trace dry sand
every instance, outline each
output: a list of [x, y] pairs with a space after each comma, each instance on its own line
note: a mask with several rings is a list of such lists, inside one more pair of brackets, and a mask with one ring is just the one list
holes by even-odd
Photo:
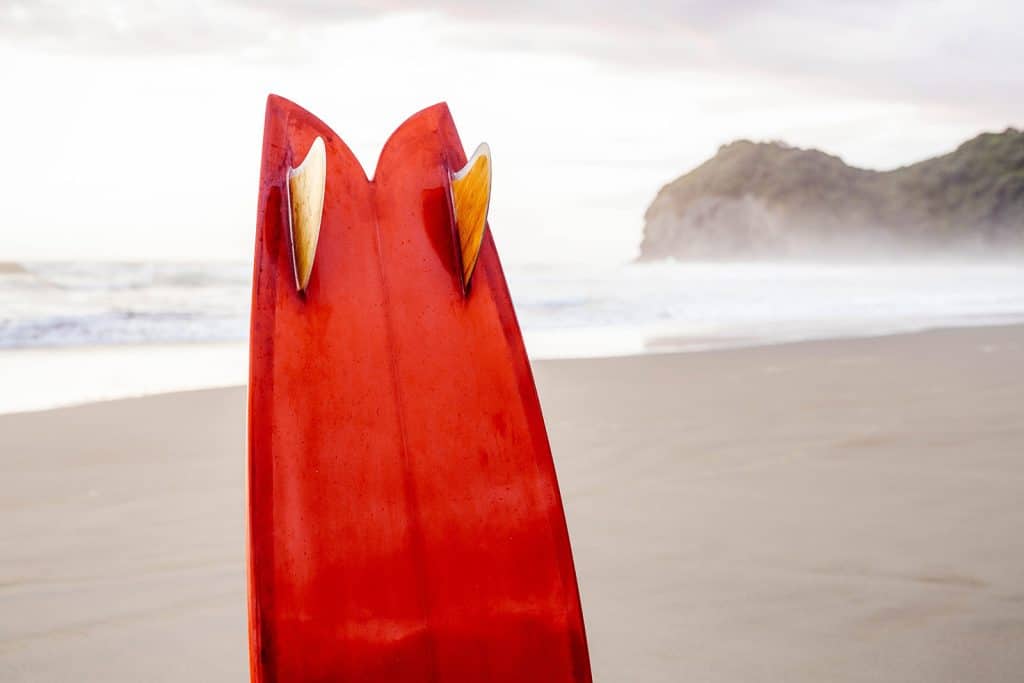
[[[682, 355], [536, 363], [536, 369], [573, 538], [595, 673], [598, 682], [730, 681], [1022, 681], [1024, 672], [1024, 327], [1003, 327]], [[243, 681], [247, 675], [243, 543], [243, 390], [236, 388], [160, 396], [0, 418], [0, 681]]]

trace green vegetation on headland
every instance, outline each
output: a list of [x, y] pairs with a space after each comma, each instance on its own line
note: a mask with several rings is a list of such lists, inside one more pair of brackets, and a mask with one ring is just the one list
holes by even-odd
[[960, 145], [954, 152], [890, 171], [879, 172], [851, 167], [838, 158], [813, 149], [798, 149], [778, 142], [758, 143], [742, 140], [723, 146], [713, 158], [662, 188], [646, 212], [640, 259], [751, 258], [834, 255], [880, 255], [924, 251], [939, 253], [979, 253], [992, 250], [1024, 252], [1024, 132], [1011, 128], [1001, 133], [984, 133]]

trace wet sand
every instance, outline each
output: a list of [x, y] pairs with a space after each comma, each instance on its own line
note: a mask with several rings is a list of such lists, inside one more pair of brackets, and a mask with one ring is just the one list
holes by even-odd
[[[1024, 327], [995, 327], [713, 352], [596, 360], [544, 361], [535, 365], [574, 545], [596, 681], [1020, 681], [1024, 662]], [[247, 678], [244, 558], [244, 390], [235, 388], [149, 397], [0, 417], [0, 681], [241, 681]]]

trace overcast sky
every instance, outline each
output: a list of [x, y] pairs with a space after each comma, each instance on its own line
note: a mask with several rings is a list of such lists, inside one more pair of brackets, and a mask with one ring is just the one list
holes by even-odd
[[386, 136], [408, 115], [439, 100], [448, 100], [467, 148], [485, 139], [494, 151], [495, 183], [491, 225], [506, 261], [625, 261], [636, 252], [646, 206], [660, 186], [711, 156], [719, 145], [736, 138], [775, 139], [824, 149], [862, 167], [889, 168], [945, 152], [979, 131], [1024, 125], [1024, 2], [873, 1], [829, 2], [722, 0], [595, 2], [580, 0], [385, 2], [297, 1], [39, 2], [0, 0], [0, 137], [7, 162], [0, 169], [5, 218], [0, 229], [0, 259], [94, 258], [250, 259], [264, 100], [270, 91], [292, 98], [328, 122], [352, 147], [370, 174]]

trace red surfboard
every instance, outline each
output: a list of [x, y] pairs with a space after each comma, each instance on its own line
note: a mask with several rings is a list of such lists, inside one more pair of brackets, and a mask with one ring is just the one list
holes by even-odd
[[[475, 247], [459, 236], [464, 222], [453, 181], [468, 163], [446, 104], [438, 104], [413, 115], [387, 140], [371, 182], [349, 149], [325, 124], [290, 101], [271, 95], [267, 104], [256, 234], [249, 393], [248, 486], [249, 607], [252, 681], [262, 682], [342, 681], [471, 683], [590, 682], [591, 674], [572, 556], [547, 436], [527, 356], [494, 244], [481, 219]], [[318, 187], [302, 169], [309, 157], [325, 165]]]

